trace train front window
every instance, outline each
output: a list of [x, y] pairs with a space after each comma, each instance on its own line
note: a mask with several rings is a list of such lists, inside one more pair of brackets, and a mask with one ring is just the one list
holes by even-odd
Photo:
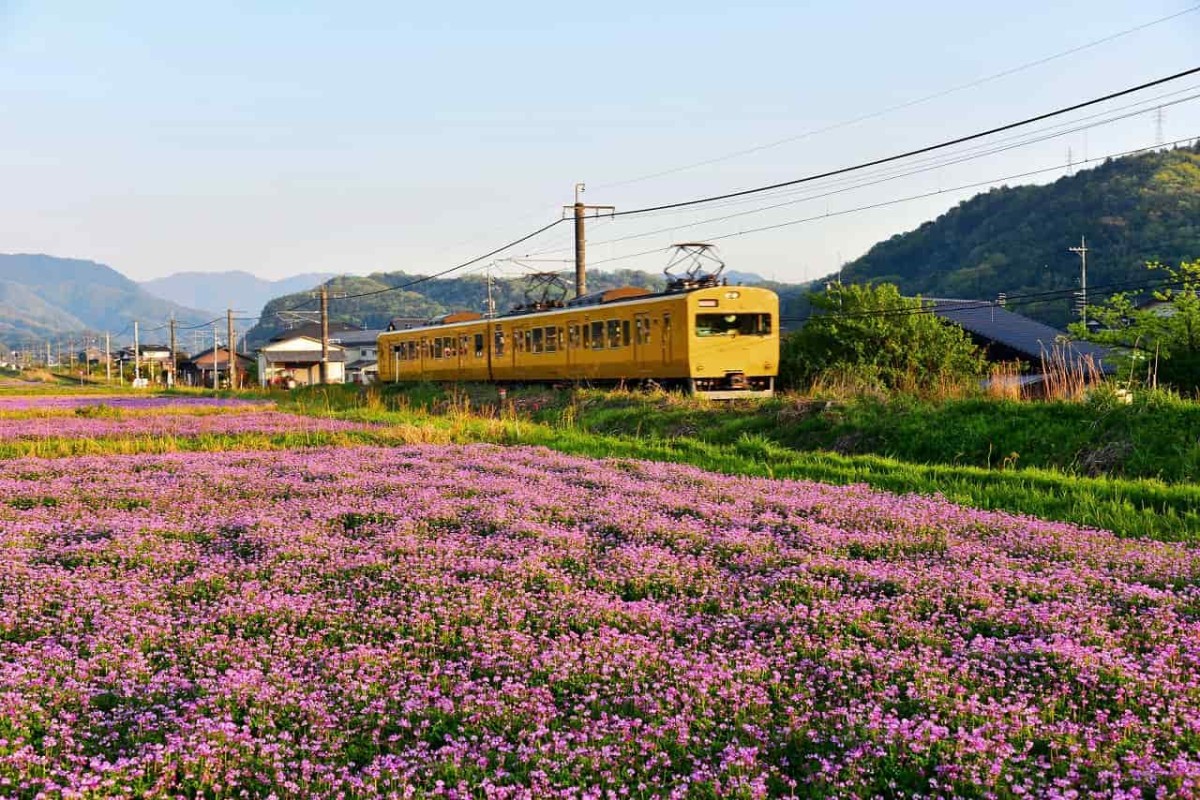
[[771, 334], [771, 314], [735, 313], [724, 314], [702, 313], [695, 316], [695, 332], [698, 337], [738, 335], [750, 335], [765, 336]]

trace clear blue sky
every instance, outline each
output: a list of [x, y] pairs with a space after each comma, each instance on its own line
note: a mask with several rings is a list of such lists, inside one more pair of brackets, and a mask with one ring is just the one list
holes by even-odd
[[[419, 3], [75, 2], [0, 0], [0, 252], [40, 252], [103, 261], [138, 280], [186, 270], [242, 269], [270, 278], [308, 271], [437, 270], [557, 217], [576, 180], [588, 182], [587, 200], [626, 208], [743, 188], [868, 159], [988, 127], [1200, 65], [1200, 10], [1059, 60], [858, 124], [648, 180], [623, 182], [822, 128], [1033, 61], [1188, 8], [1187, 0], [1053, 4], [1023, 0], [1006, 3], [762, 2]], [[846, 209], [1058, 165], [1076, 159], [1153, 145], [1157, 134], [1152, 113], [998, 155], [763, 213], [617, 243], [608, 239], [756, 207], [752, 205], [593, 225], [591, 258], [609, 265], [661, 269], [663, 254], [621, 258], [651, 248], [830, 212], [831, 218], [721, 241], [729, 266], [791, 281], [823, 275], [885, 237], [911, 228], [980, 189], [949, 191], [932, 198], [837, 216]], [[1162, 128], [1166, 141], [1200, 135], [1200, 99], [1165, 109]], [[570, 244], [566, 226], [516, 252], [535, 252]], [[1014, 181], [1053, 180], [1060, 171]], [[1161, 92], [1200, 84], [1192, 79]]]

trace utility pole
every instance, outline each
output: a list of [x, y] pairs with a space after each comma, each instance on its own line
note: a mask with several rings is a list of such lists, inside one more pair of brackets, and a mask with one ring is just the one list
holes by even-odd
[[322, 284], [320, 291], [321, 335], [321, 357], [320, 380], [323, 385], [329, 383], [329, 341], [328, 318], [328, 284]]
[[107, 330], [105, 333], [105, 354], [106, 376], [106, 383], [111, 384], [111, 347], [110, 334]]
[[139, 327], [139, 323], [134, 320], [134, 344], [135, 366], [135, 373], [134, 378], [136, 382], [140, 377], [140, 350]]
[[1081, 257], [1081, 278], [1080, 301], [1080, 318], [1086, 326], [1087, 318], [1087, 254], [1088, 250], [1085, 239], [1082, 235], [1080, 247], [1072, 247], [1068, 249]]
[[489, 265], [487, 271], [487, 315], [489, 319], [495, 317], [495, 303], [493, 293], [493, 278], [492, 271], [493, 263]]
[[585, 184], [581, 182], [575, 184], [575, 201], [572, 206], [564, 207], [564, 211], [571, 210], [574, 216], [575, 242], [575, 273], [576, 297], [581, 296], [587, 293], [586, 278], [586, 249], [585, 220], [587, 211], [594, 211], [596, 217], [602, 212], [607, 212], [611, 215], [615, 210], [615, 206], [601, 205], [586, 205], [581, 201], [580, 196], [585, 189]]
[[236, 357], [234, 343], [235, 342], [233, 320], [233, 310], [227, 308], [227, 348], [229, 373], [229, 385], [231, 389], [238, 389], [238, 384], [236, 366]]
[[219, 390], [219, 383], [217, 367], [218, 329], [215, 322], [213, 325], [213, 341], [212, 360], [213, 382], [213, 390]]
[[48, 371], [52, 362], [51, 353], [51, 344], [49, 340], [47, 340], [46, 345], [46, 367]]
[[176, 322], [172, 313], [169, 323], [169, 340], [170, 357], [168, 375], [168, 386], [172, 388], [174, 387], [176, 380], [177, 354], [176, 349]]

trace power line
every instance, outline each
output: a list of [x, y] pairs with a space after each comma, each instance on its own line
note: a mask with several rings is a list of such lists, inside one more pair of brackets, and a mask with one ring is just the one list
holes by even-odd
[[616, 212], [610, 216], [623, 217], [697, 205], [756, 194], [862, 170], [943, 149], [1035, 123], [1095, 105], [1195, 74], [1200, 72], [1200, 66], [1096, 98], [979, 132], [870, 161], [763, 186], [694, 199]]
[[609, 188], [631, 184], [666, 176], [748, 155], [847, 127], [987, 83], [1075, 54], [1174, 19], [1200, 9], [1200, 4], [1183, 10], [1040, 59], [1032, 61], [962, 84], [851, 119], [764, 144], [750, 147], [720, 156], [632, 178], [599, 185], [595, 188]]
[[[1155, 109], [1152, 107], [1110, 117], [1087, 124], [1063, 130], [1053, 130], [1064, 127], [1060, 124], [1042, 130], [1054, 132], [983, 150], [970, 154], [955, 156], [904, 172], [884, 173], [882, 177], [874, 178], [821, 192], [768, 205], [714, 217], [672, 225], [648, 231], [593, 242], [594, 246], [617, 243], [656, 235], [751, 215], [825, 198], [937, 170], [1045, 141], [1147, 113]], [[1156, 108], [1183, 103], [1200, 98], [1200, 94], [1195, 94], [1167, 103], [1160, 103]], [[533, 257], [561, 251], [565, 248], [544, 249], [528, 254]], [[1190, 91], [1200, 87], [1192, 86], [1180, 91]], [[1148, 102], [1158, 103], [1161, 98], [1156, 98]], [[1124, 108], [1130, 108], [1143, 104], [1137, 103]], [[1156, 142], [1156, 147], [1164, 146], [1162, 142]]]
[[[796, 225], [896, 205], [901, 203], [933, 197], [938, 195], [986, 186], [1001, 182], [1057, 171], [1068, 168], [1062, 164], [957, 186], [946, 189], [941, 189], [850, 208], [714, 236], [703, 237], [707, 241], [717, 241]], [[615, 257], [594, 261], [593, 264], [609, 263], [671, 250], [670, 246], [655, 248]], [[1157, 145], [1087, 159], [1078, 163], [1087, 163], [1136, 154], [1158, 149]], [[1172, 146], [1193, 141], [1196, 137], [1189, 137], [1166, 144]]]

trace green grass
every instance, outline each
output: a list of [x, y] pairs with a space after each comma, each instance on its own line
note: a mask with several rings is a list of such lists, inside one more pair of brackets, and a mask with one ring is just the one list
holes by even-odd
[[[1171, 541], [1200, 541], [1200, 486], [1150, 478], [1090, 477], [1053, 469], [1001, 467], [1001, 458], [990, 467], [965, 464], [921, 464], [879, 455], [849, 455], [790, 447], [777, 427], [778, 403], [746, 408], [702, 404], [672, 396], [584, 393], [563, 404], [541, 389], [515, 393], [512, 405], [500, 412], [484, 404], [487, 392], [475, 389], [448, 394], [423, 386], [411, 393], [379, 397], [341, 390], [301, 393], [292, 400], [293, 408], [349, 419], [440, 431], [431, 440], [536, 445], [588, 457], [636, 458], [688, 464], [729, 474], [814, 480], [838, 484], [861, 483], [896, 493], [937, 494], [970, 507], [1001, 510], [1111, 530], [1119, 535]], [[512, 412], [523, 403], [527, 414]]]

